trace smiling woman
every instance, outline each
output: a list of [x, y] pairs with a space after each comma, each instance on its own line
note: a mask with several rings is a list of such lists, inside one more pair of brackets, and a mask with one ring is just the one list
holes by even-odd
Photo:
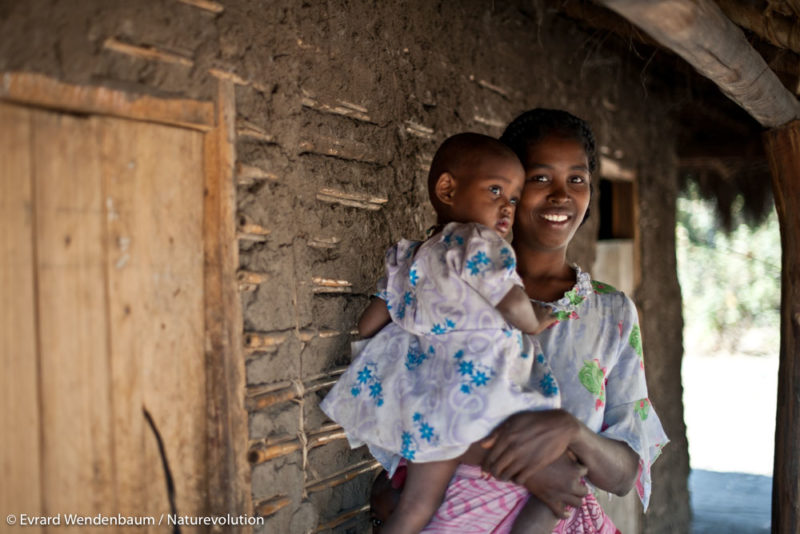
[[[587, 494], [584, 478], [596, 487], [624, 496], [634, 485], [646, 509], [650, 493], [650, 467], [668, 441], [647, 395], [640, 333], [635, 305], [628, 297], [608, 285], [592, 281], [587, 273], [566, 261], [566, 249], [586, 215], [591, 193], [591, 173], [595, 169], [594, 138], [585, 122], [563, 111], [538, 109], [526, 113], [513, 121], [502, 138], [518, 154], [526, 169], [526, 183], [516, 213], [513, 244], [527, 296], [536, 303], [550, 308], [559, 321], [536, 337], [543, 351], [536, 358], [551, 368], [549, 378], [559, 393], [562, 409], [530, 411], [510, 416], [484, 445], [490, 447], [482, 468], [496, 477], [477, 481], [468, 468], [459, 467], [440, 508], [425, 532], [474, 532], [474, 525], [481, 525], [481, 532], [517, 532], [522, 525], [539, 527], [535, 532], [553, 532], [616, 533], [616, 529], [591, 492]], [[547, 505], [552, 513], [536, 515], [536, 503]], [[531, 496], [514, 492], [515, 486], [510, 480], [525, 487]], [[471, 498], [476, 485], [481, 487], [480, 503]], [[529, 499], [524, 507], [514, 505]]]
[[516, 222], [520, 240], [529, 241], [531, 247], [541, 250], [565, 249], [583, 221], [588, 209], [591, 192], [590, 187], [591, 179], [588, 158], [582, 144], [571, 138], [552, 136], [528, 145], [524, 161], [526, 169], [526, 186], [522, 197]]

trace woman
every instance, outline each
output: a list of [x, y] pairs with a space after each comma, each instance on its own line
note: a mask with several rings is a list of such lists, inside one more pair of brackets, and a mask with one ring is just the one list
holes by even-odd
[[564, 111], [535, 109], [515, 118], [500, 138], [518, 154], [526, 172], [526, 184], [517, 208], [513, 244], [517, 256], [519, 272], [529, 298], [553, 308], [560, 322], [538, 336], [562, 396], [562, 410], [517, 413], [501, 425], [485, 444], [489, 449], [482, 468], [496, 477], [491, 479], [474, 466], [461, 466], [450, 485], [445, 500], [424, 532], [507, 532], [529, 494], [509, 481], [524, 486], [531, 495], [545, 503], [560, 520], [554, 532], [613, 532], [617, 531], [583, 483], [623, 496], [635, 485], [646, 510], [650, 491], [650, 466], [668, 441], [647, 397], [638, 320], [633, 302], [619, 291], [591, 280], [587, 273], [568, 263], [565, 251], [588, 212], [596, 161], [594, 136], [585, 122]]

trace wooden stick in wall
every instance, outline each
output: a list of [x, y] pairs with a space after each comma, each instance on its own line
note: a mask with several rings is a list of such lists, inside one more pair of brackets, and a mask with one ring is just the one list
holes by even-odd
[[279, 494], [269, 499], [262, 501], [255, 506], [255, 512], [258, 516], [267, 517], [273, 514], [290, 504], [290, 499], [284, 494]]
[[331, 488], [350, 481], [363, 474], [375, 471], [381, 468], [381, 464], [374, 460], [365, 460], [345, 470], [336, 473], [324, 479], [311, 482], [306, 485], [306, 489], [307, 493], [311, 493]]
[[180, 55], [158, 49], [154, 47], [139, 46], [126, 43], [119, 40], [114, 37], [110, 37], [105, 40], [103, 46], [105, 49], [141, 59], [152, 60], [168, 63], [177, 64], [188, 67], [192, 67], [195, 63], [190, 59]]
[[216, 14], [220, 13], [225, 9], [222, 5], [217, 2], [212, 1], [208, 0], [178, 0], [179, 2], [199, 8]]
[[330, 520], [318, 526], [313, 532], [317, 533], [332, 529], [343, 524], [353, 518], [370, 511], [370, 505], [366, 504], [352, 510], [346, 511], [336, 516]]

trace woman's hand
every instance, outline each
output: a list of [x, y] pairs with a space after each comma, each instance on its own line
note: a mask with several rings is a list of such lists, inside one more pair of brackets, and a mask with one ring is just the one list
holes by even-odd
[[575, 455], [568, 451], [554, 462], [537, 471], [521, 484], [532, 494], [550, 508], [554, 515], [559, 518], [564, 518], [569, 516], [568, 506], [577, 508], [581, 505], [583, 497], [588, 493], [588, 489], [582, 479], [587, 473], [588, 469], [577, 461]]
[[537, 471], [550, 464], [567, 450], [575, 454], [579, 462], [589, 470], [585, 477], [598, 488], [623, 496], [633, 487], [638, 471], [639, 457], [626, 443], [598, 435], [563, 409], [535, 412], [521, 412], [510, 417], [503, 423], [485, 440], [481, 442], [482, 447], [489, 449], [482, 463], [484, 470], [503, 480], [511, 480], [524, 485]]
[[490, 448], [482, 464], [483, 469], [501, 480], [511, 480], [522, 484], [540, 469], [551, 464], [566, 452], [571, 442], [580, 431], [580, 423], [570, 414], [563, 410], [548, 410], [532, 412], [522, 412], [512, 415], [493, 432], [483, 443], [484, 447]]

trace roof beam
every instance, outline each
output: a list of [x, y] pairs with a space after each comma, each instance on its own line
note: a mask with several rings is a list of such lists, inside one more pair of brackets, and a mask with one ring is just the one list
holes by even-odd
[[701, 74], [716, 83], [723, 93], [744, 109], [762, 125], [771, 128], [783, 125], [800, 118], [800, 103], [791, 92], [786, 89], [761, 56], [751, 46], [740, 29], [728, 18], [712, 0], [596, 0], [601, 4], [616, 12], [644, 31], [663, 46], [686, 60]]
[[756, 7], [734, 0], [715, 0], [724, 13], [736, 24], [754, 33], [764, 40], [780, 48], [787, 49], [796, 53], [800, 53], [800, 22], [791, 19], [778, 16], [774, 17], [767, 16]]

